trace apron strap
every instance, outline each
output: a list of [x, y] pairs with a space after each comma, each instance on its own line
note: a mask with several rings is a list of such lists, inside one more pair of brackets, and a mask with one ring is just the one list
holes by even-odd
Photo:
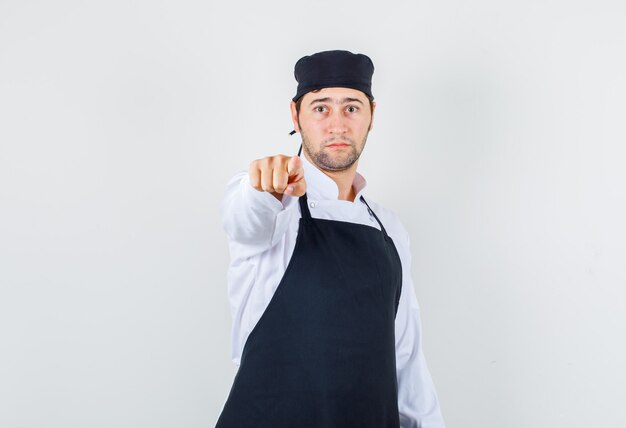
[[311, 218], [311, 214], [309, 209], [308, 206], [307, 198], [307, 194], [306, 193], [304, 194], [298, 198], [299, 200], [300, 209], [302, 217], [303, 218], [304, 218], [306, 222], [309, 222]]
[[389, 240], [389, 237], [382, 223], [366, 201], [362, 195], [361, 194], [360, 199], [367, 207], [368, 211], [376, 220], [380, 226], [386, 240]]

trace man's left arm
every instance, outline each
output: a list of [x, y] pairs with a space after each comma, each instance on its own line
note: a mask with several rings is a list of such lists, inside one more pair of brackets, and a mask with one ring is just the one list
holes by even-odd
[[440, 410], [438, 398], [422, 349], [422, 333], [420, 311], [416, 296], [411, 273], [411, 257], [409, 236], [406, 230], [400, 225], [401, 234], [396, 240], [396, 246], [402, 262], [402, 291], [395, 321], [396, 363], [398, 386], [398, 402], [401, 428], [444, 428], [445, 424]]

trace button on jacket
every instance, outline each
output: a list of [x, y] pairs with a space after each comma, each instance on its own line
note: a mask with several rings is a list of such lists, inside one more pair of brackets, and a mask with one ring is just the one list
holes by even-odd
[[[228, 274], [228, 293], [233, 321], [231, 358], [238, 366], [246, 340], [267, 307], [277, 287], [284, 275], [294, 250], [300, 217], [298, 198], [284, 195], [282, 202], [269, 193], [256, 191], [250, 184], [247, 171], [242, 171], [234, 176], [228, 183], [221, 206], [223, 227], [228, 236], [231, 259]], [[371, 209], [377, 215], [395, 244], [402, 264], [402, 290], [395, 319], [395, 340], [399, 419], [401, 428], [428, 427], [439, 428], [444, 426], [435, 390], [422, 352], [419, 307], [415, 296], [410, 270], [410, 254], [408, 234], [399, 221], [395, 214], [366, 197]], [[307, 187], [308, 206], [312, 217], [361, 224], [380, 229], [380, 225], [360, 198], [366, 185], [365, 179], [357, 171], [353, 184], [356, 194], [354, 202], [338, 200], [338, 190], [334, 181], [301, 156]]]

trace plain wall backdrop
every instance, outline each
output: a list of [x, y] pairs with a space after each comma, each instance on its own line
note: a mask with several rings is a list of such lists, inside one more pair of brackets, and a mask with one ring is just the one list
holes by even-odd
[[229, 356], [231, 321], [226, 292], [227, 244], [217, 210], [226, 181], [254, 159], [279, 153], [296, 154], [301, 135], [290, 136], [289, 102], [297, 87], [292, 70], [299, 57], [323, 50], [342, 49], [368, 54], [374, 61], [373, 92], [377, 102], [374, 125], [358, 168], [368, 180], [370, 197], [395, 211], [411, 234], [415, 288], [422, 311], [424, 347], [448, 428], [614, 428], [626, 426], [626, 341], [626, 128], [625, 2], [619, 1], [514, 0], [365, 2], [359, 1], [273, 2], [161, 1], [0, 1], [0, 426], [4, 428], [196, 428], [213, 426], [228, 393], [236, 369]]

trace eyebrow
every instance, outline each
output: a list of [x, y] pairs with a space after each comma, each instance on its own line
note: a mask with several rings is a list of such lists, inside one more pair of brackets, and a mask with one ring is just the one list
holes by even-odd
[[314, 100], [310, 102], [309, 106], [313, 105], [314, 103], [321, 102], [328, 102], [334, 100], [336, 105], [337, 104], [349, 102], [358, 102], [362, 104], [363, 106], [363, 102], [360, 99], [356, 98], [346, 97], [340, 100], [334, 99], [330, 97], [325, 97], [323, 98], [314, 99]]

